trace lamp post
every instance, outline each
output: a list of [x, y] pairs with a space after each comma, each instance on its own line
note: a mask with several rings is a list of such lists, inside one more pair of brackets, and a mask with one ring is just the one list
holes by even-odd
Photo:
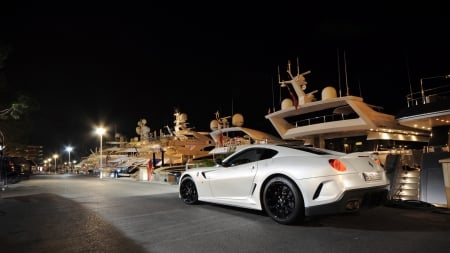
[[69, 169], [71, 172], [71, 165], [70, 154], [73, 149], [73, 147], [69, 146], [68, 147], [67, 145], [66, 150], [68, 153], [68, 161]]
[[73, 169], [78, 175], [78, 171], [74, 169], [77, 167], [75, 167], [76, 161], [77, 160], [73, 160], [72, 165], [73, 165]]
[[102, 127], [98, 127], [100, 128], [96, 128], [96, 135], [97, 133], [100, 137], [100, 164], [99, 168], [100, 174], [100, 179], [102, 179], [102, 138], [103, 134], [107, 131]]
[[48, 173], [51, 174], [51, 164], [52, 158], [48, 158], [47, 161], [48, 168], [47, 166], [48, 170]]
[[58, 157], [58, 155], [56, 154], [53, 155], [55, 167], [55, 175], [56, 173], [57, 168], [56, 165], [56, 160]]

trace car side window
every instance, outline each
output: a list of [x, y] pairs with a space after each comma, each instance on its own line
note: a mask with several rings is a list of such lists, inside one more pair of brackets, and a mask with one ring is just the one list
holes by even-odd
[[226, 162], [231, 166], [234, 166], [252, 162], [255, 162], [260, 160], [272, 158], [275, 154], [276, 155], [277, 151], [269, 149], [259, 148], [253, 148], [244, 151], [238, 154], [230, 160]]
[[231, 166], [235, 166], [251, 162], [255, 159], [253, 158], [255, 154], [255, 153], [254, 149], [248, 149], [238, 154], [231, 159], [232, 160], [227, 161], [227, 165], [228, 164]]
[[262, 149], [261, 148], [262, 152], [261, 156], [259, 160], [269, 159], [276, 155], [278, 152], [274, 150], [270, 149]]

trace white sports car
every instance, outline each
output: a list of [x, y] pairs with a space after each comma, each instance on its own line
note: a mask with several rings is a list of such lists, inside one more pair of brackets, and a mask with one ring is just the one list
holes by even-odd
[[332, 214], [358, 211], [361, 206], [376, 206], [381, 204], [387, 197], [389, 181], [377, 157], [368, 152], [360, 152], [348, 154], [327, 150], [298, 145], [282, 144], [253, 144], [241, 149], [227, 157], [214, 166], [188, 169], [180, 175], [179, 196], [186, 204], [195, 204], [199, 202], [207, 202], [265, 211], [272, 219], [281, 224], [290, 224], [303, 220], [305, 216]]

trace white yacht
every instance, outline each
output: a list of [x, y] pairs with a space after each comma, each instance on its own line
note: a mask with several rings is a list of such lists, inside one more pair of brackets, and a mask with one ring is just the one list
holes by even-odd
[[[289, 90], [290, 97], [283, 100], [281, 104], [281, 109], [269, 113], [264, 117], [269, 120], [281, 137], [286, 140], [300, 139], [313, 146], [335, 150], [348, 153], [358, 151], [376, 151], [383, 162], [391, 181], [390, 198], [402, 200], [425, 201], [438, 205], [447, 205], [450, 199], [446, 200], [445, 192], [450, 192], [450, 187], [444, 187], [444, 178], [442, 166], [439, 161], [446, 158], [450, 158], [449, 148], [450, 140], [449, 136], [450, 124], [450, 85], [443, 85], [437, 88], [423, 90], [423, 79], [420, 80], [421, 91], [407, 95], [408, 106], [397, 115], [392, 115], [381, 112], [381, 107], [365, 103], [362, 97], [349, 95], [338, 96], [335, 87], [327, 87], [321, 91], [321, 98], [317, 99], [314, 95], [317, 91], [306, 93], [307, 83], [305, 76], [312, 71], [307, 71], [303, 73], [298, 72], [296, 76], [292, 75], [290, 63], [286, 73], [290, 76], [288, 81], [279, 80], [279, 84]], [[450, 81], [450, 75], [439, 76]]]
[[344, 152], [351, 152], [363, 150], [379, 150], [387, 140], [407, 143], [427, 143], [429, 132], [399, 124], [394, 115], [387, 114], [380, 111], [381, 107], [365, 103], [362, 97], [355, 96], [348, 94], [344, 96], [338, 96], [335, 88], [330, 86], [323, 89], [321, 93], [321, 98], [317, 99], [314, 95], [318, 90], [306, 94], [307, 83], [305, 77], [310, 71], [299, 73], [295, 76], [292, 74], [290, 64], [288, 64], [287, 72], [291, 80], [285, 81], [279, 80], [280, 87], [285, 87], [290, 91], [291, 97], [283, 99], [281, 109], [270, 113], [265, 116], [271, 123], [283, 140], [303, 140], [307, 144], [318, 147], [331, 149]]
[[[265, 143], [278, 143], [287, 142], [282, 139], [271, 134], [259, 130], [248, 128], [243, 126], [244, 122], [244, 118], [241, 113], [237, 113], [232, 116], [220, 117], [219, 112], [216, 112], [216, 119], [213, 119], [210, 123], [211, 132], [209, 134], [212, 138], [215, 144], [215, 148], [209, 152], [211, 155], [226, 154], [233, 152], [241, 146], [246, 145]], [[230, 126], [229, 118], [233, 119]]]
[[[184, 165], [190, 159], [197, 158], [209, 155], [209, 152], [215, 147], [215, 143], [211, 138], [208, 133], [194, 131], [188, 127], [187, 118], [187, 114], [176, 111], [174, 114], [175, 117], [173, 130], [167, 126], [168, 134], [164, 134], [161, 129], [158, 137], [156, 132], [150, 134], [150, 128], [146, 126], [147, 121], [144, 119], [139, 120], [136, 129], [136, 133], [140, 136], [133, 138], [129, 141], [118, 140], [106, 143], [110, 145], [102, 149], [102, 169], [107, 176], [110, 172], [112, 177], [114, 169], [133, 166], [146, 167], [151, 163], [155, 172], [162, 171], [167, 171], [167, 167]], [[100, 164], [100, 153], [96, 151], [82, 161], [79, 165], [83, 168], [97, 172]]]

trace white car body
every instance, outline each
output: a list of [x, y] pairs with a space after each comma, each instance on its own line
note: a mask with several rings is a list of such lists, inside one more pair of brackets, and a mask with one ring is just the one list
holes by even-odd
[[[369, 152], [361, 152], [348, 154], [327, 150], [295, 145], [255, 144], [244, 148], [225, 158], [221, 164], [215, 166], [189, 169], [180, 176], [179, 195], [187, 204], [194, 204], [200, 201], [260, 210], [264, 210], [276, 221], [283, 224], [290, 224], [306, 216], [358, 211], [360, 206], [365, 204], [367, 200], [375, 201], [374, 205], [378, 205], [386, 197], [389, 183], [384, 170], [374, 157]], [[330, 161], [338, 161], [338, 165], [345, 165], [345, 171], [339, 171], [330, 166]], [[249, 159], [245, 163], [240, 163], [241, 159]], [[195, 188], [191, 189], [193, 181]]]

